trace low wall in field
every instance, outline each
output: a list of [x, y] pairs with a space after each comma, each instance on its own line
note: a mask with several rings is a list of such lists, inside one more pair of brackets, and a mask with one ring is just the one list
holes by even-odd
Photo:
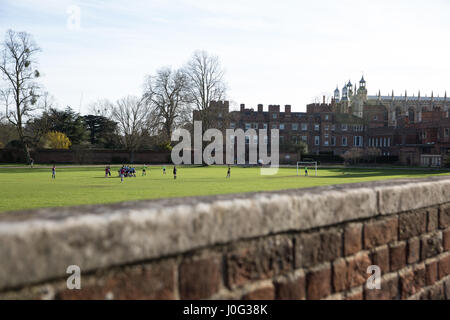
[[[146, 163], [150, 164], [155, 163], [167, 163], [171, 162], [170, 157], [170, 152], [164, 152], [148, 150], [137, 151], [132, 153], [125, 150], [91, 149], [67, 150], [39, 149], [31, 152], [31, 156], [34, 160], [36, 164], [41, 163], [47, 164], [54, 163], [79, 164], [113, 164], [136, 163]], [[15, 149], [0, 149], [0, 163], [19, 163], [25, 161], [23, 151]]]
[[[388, 181], [271, 192], [134, 202], [109, 205], [46, 209], [0, 214], [0, 298], [65, 299], [361, 299], [450, 299], [450, 177], [434, 177], [425, 179]], [[66, 285], [67, 269], [71, 264], [81, 268], [81, 289], [69, 290]], [[368, 289], [366, 283], [369, 276], [367, 267], [376, 264], [381, 270], [381, 289]]]

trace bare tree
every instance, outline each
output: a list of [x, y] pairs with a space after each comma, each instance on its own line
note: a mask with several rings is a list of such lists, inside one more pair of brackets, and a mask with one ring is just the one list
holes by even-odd
[[148, 104], [144, 100], [134, 96], [127, 96], [127, 97], [117, 100], [113, 108], [112, 115], [113, 120], [117, 121], [119, 129], [124, 139], [124, 143], [125, 147], [131, 154], [139, 148], [143, 140], [143, 136], [148, 129], [148, 117], [150, 109]]
[[89, 110], [90, 114], [104, 117], [109, 118], [112, 116], [113, 109], [114, 107], [112, 102], [107, 99], [98, 99], [98, 100], [94, 102], [89, 105]]
[[188, 63], [185, 69], [190, 82], [189, 89], [191, 100], [195, 109], [199, 111], [203, 125], [203, 130], [208, 129], [214, 116], [210, 109], [210, 101], [217, 101], [225, 99], [226, 90], [226, 86], [224, 82], [224, 71], [221, 66], [218, 57], [209, 55], [204, 51], [198, 51], [193, 54], [191, 59]]
[[8, 30], [1, 48], [0, 59], [0, 72], [3, 80], [0, 89], [0, 95], [1, 101], [5, 108], [5, 115], [9, 122], [15, 126], [17, 130], [19, 138], [23, 146], [27, 162], [30, 160], [29, 142], [24, 130], [23, 126], [26, 120], [37, 107], [38, 93], [40, 87], [35, 81], [40, 75], [36, 67], [37, 62], [35, 56], [40, 50], [34, 42], [31, 36], [25, 32], [17, 32]]
[[157, 71], [156, 76], [148, 76], [145, 83], [143, 99], [151, 106], [150, 120], [152, 128], [157, 132], [162, 131], [164, 142], [170, 142], [172, 133], [175, 128], [184, 124], [190, 120], [191, 116], [191, 109], [189, 105], [190, 100], [189, 91], [189, 80], [186, 74], [181, 70], [172, 70], [168, 66]]

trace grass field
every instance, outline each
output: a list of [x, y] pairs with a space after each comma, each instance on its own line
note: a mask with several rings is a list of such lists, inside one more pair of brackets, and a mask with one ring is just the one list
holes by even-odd
[[0, 212], [32, 208], [119, 202], [132, 200], [219, 194], [288, 189], [397, 178], [427, 177], [433, 175], [450, 175], [449, 171], [410, 169], [350, 169], [346, 168], [324, 169], [319, 169], [318, 176], [314, 177], [314, 170], [310, 170], [310, 177], [301, 176], [297, 177], [295, 168], [280, 168], [278, 174], [273, 176], [260, 176], [258, 168], [243, 168], [233, 167], [231, 173], [231, 179], [225, 179], [227, 167], [179, 167], [178, 172], [178, 179], [174, 181], [172, 173], [172, 166], [167, 166], [167, 174], [163, 176], [161, 167], [148, 167], [147, 176], [141, 177], [141, 167], [137, 166], [137, 178], [126, 178], [123, 184], [117, 174], [118, 167], [112, 167], [112, 178], [104, 178], [104, 169], [100, 167], [57, 167], [56, 180], [51, 180], [51, 168], [16, 168], [0, 167]]

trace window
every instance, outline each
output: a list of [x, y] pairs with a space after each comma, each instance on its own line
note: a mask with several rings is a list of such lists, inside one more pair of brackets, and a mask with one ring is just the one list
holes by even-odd
[[444, 137], [449, 137], [450, 133], [450, 129], [448, 128], [444, 128]]
[[329, 145], [329, 141], [327, 140], [325, 140], [324, 143], [325, 146], [328, 146]]
[[336, 145], [336, 138], [337, 137], [333, 136], [331, 138], [331, 145], [334, 146]]
[[331, 130], [334, 131], [335, 131], [336, 127], [334, 124], [331, 126]]
[[277, 124], [273, 124], [272, 127], [272, 129], [277, 129]]
[[222, 113], [220, 111], [218, 114], [219, 119], [220, 118], [222, 118]]
[[347, 137], [343, 136], [345, 137], [342, 137], [342, 144], [341, 142], [342, 146], [347, 146]]
[[325, 115], [325, 120], [329, 120], [329, 115]]
[[235, 122], [231, 122], [230, 124], [230, 128], [233, 129], [235, 129], [236, 125]]
[[264, 123], [263, 126], [264, 129], [267, 129], [268, 128], [268, 124], [266, 123]]
[[246, 130], [251, 128], [251, 123], [245, 123], [245, 128]]
[[329, 130], [329, 126], [327, 125], [326, 124], [324, 128], [326, 132], [327, 131]]
[[301, 139], [302, 137], [302, 141], [307, 142], [307, 136], [302, 136]]
[[302, 123], [301, 126], [302, 131], [307, 131], [308, 126], [307, 123]]
[[292, 138], [292, 142], [295, 144], [299, 143], [298, 142], [298, 137], [297, 136], [293, 136]]
[[343, 131], [347, 131], [348, 127], [347, 128], [347, 124], [341, 124], [341, 130]]
[[277, 114], [273, 113], [275, 114], [272, 114], [272, 118], [275, 119], [277, 118]]
[[280, 131], [281, 130], [284, 130], [285, 128], [284, 124], [282, 122], [279, 126]]
[[377, 121], [375, 120], [378, 120], [378, 116], [376, 114], [373, 119], [373, 120]]
[[258, 123], [253, 123], [253, 127], [254, 129], [258, 129], [259, 126]]
[[386, 147], [387, 145], [387, 140], [385, 137], [383, 140], [383, 146]]
[[297, 131], [298, 129], [298, 124], [292, 124], [292, 130]]
[[245, 136], [245, 144], [249, 144], [250, 138], [249, 136]]
[[320, 137], [319, 136], [315, 136], [314, 139], [314, 145], [318, 146], [320, 143]]
[[327, 139], [330, 137], [328, 136], [330, 135], [326, 134], [323, 136]]
[[388, 146], [390, 146], [390, 137], [388, 137]]
[[320, 125], [318, 124], [314, 124], [314, 129], [315, 131], [319, 131], [320, 127]]
[[353, 145], [358, 147], [362, 147], [363, 143], [362, 142], [362, 136], [354, 136], [353, 139], [354, 137]]

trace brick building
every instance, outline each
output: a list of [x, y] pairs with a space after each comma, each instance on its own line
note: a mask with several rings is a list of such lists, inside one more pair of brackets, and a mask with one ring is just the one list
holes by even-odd
[[[230, 111], [228, 101], [211, 102], [211, 110], [214, 115], [214, 127], [224, 129], [269, 129], [279, 129], [281, 152], [286, 151], [291, 146], [303, 141], [307, 143], [309, 152], [313, 154], [325, 153], [339, 155], [354, 147], [363, 148], [372, 147], [380, 150], [382, 156], [398, 156], [400, 163], [410, 165], [440, 166], [444, 155], [450, 153], [450, 134], [449, 101], [446, 94], [442, 97], [421, 97], [420, 92], [415, 96], [402, 95], [396, 97], [393, 92], [390, 96], [383, 96], [379, 93], [374, 96], [367, 96], [366, 81], [361, 77], [358, 88], [349, 82], [343, 87], [342, 93], [337, 87], [329, 104], [324, 102], [307, 105], [307, 112], [291, 112], [291, 105], [285, 105], [282, 111], [280, 105], [271, 105], [265, 110], [263, 105], [259, 104], [256, 110], [241, 104], [239, 111]], [[194, 120], [199, 120], [200, 116], [198, 112], [194, 112]]]

